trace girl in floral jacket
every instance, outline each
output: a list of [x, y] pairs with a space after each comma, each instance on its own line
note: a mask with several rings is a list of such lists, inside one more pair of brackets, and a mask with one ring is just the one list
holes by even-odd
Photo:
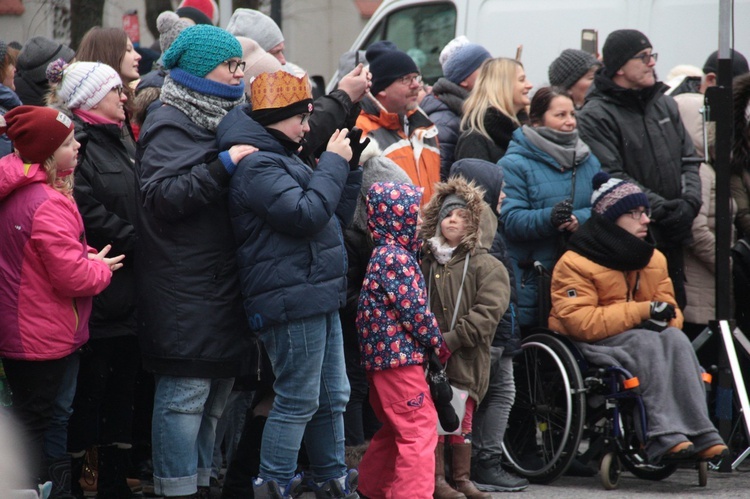
[[433, 493], [437, 416], [425, 377], [423, 366], [428, 349], [442, 347], [443, 341], [435, 317], [428, 309], [423, 276], [418, 263], [419, 245], [417, 236], [422, 189], [408, 184], [374, 183], [368, 193], [368, 226], [375, 244], [360, 294], [357, 318], [360, 348], [370, 388], [370, 403], [383, 426], [374, 436], [359, 466], [360, 475], [359, 490], [367, 497], [374, 499], [389, 497], [431, 498]]

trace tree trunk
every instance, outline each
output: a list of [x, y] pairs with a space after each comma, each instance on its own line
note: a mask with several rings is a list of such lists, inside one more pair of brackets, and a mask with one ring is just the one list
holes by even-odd
[[174, 9], [170, 0], [145, 0], [146, 7], [146, 11], [145, 15], [147, 27], [154, 38], [158, 40], [159, 34], [157, 27], [157, 18], [162, 12]]
[[71, 0], [71, 12], [76, 14], [71, 16], [71, 48], [76, 50], [82, 38], [89, 29], [95, 26], [101, 26], [103, 18], [104, 2], [100, 0]]

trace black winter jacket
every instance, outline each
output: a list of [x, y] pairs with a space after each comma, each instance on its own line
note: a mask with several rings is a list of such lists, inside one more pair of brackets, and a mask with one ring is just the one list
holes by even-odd
[[660, 82], [649, 88], [639, 91], [626, 89], [617, 85], [600, 70], [595, 77], [595, 87], [589, 93], [585, 104], [578, 114], [578, 125], [582, 139], [600, 161], [602, 169], [616, 177], [636, 182], [647, 195], [657, 227], [665, 215], [663, 201], [682, 198], [692, 206], [696, 215], [701, 204], [701, 184], [697, 164], [683, 163], [683, 158], [695, 156], [694, 146], [683, 125], [677, 105], [671, 97], [664, 94], [668, 87]]
[[220, 149], [225, 150], [236, 144], [252, 144], [261, 150], [242, 159], [231, 181], [229, 210], [238, 246], [238, 259], [245, 311], [254, 330], [336, 311], [346, 302], [346, 257], [342, 229], [351, 221], [362, 180], [362, 169], [351, 171], [347, 161], [336, 153], [324, 152], [314, 171], [293, 153], [288, 151], [275, 137], [249, 116], [250, 108], [245, 105], [230, 111], [217, 128], [217, 139]]
[[498, 162], [504, 155], [512, 139], [513, 133], [518, 125], [501, 112], [494, 108], [489, 108], [485, 114], [484, 125], [492, 140], [473, 129], [464, 130], [459, 138], [455, 151], [455, 160], [466, 159], [480, 159], [494, 163]]
[[130, 139], [123, 139], [122, 129], [115, 124], [99, 125], [87, 124], [75, 115], [76, 138], [81, 144], [79, 164], [75, 171], [74, 197], [84, 222], [87, 242], [99, 251], [108, 244], [113, 245], [108, 256], [125, 255], [122, 268], [114, 272], [110, 285], [101, 293], [94, 297], [92, 314], [89, 322], [90, 336], [95, 339], [136, 334], [135, 237], [134, 223], [137, 211], [137, 197], [134, 167], [134, 147]]
[[463, 113], [462, 106], [469, 93], [466, 89], [455, 84], [445, 78], [440, 78], [433, 87], [432, 93], [425, 96], [420, 106], [425, 113], [438, 129], [438, 139], [440, 150], [441, 167], [440, 168], [441, 180], [445, 181], [449, 176], [450, 168], [454, 161], [454, 154], [460, 133], [460, 123]]
[[232, 377], [244, 373], [254, 341], [243, 310], [236, 261], [236, 246], [229, 216], [227, 195], [230, 176], [218, 157], [215, 134], [191, 121], [186, 115], [172, 106], [164, 105], [151, 112], [142, 126], [136, 156], [136, 171], [140, 187], [137, 225], [136, 260], [140, 343], [145, 369], [159, 374], [211, 378]]

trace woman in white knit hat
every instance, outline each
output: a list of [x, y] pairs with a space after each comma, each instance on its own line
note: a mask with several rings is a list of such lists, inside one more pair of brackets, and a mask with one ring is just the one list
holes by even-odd
[[73, 491], [81, 493], [79, 482], [86, 449], [98, 444], [98, 497], [119, 498], [130, 497], [131, 490], [126, 481], [131, 443], [134, 387], [139, 364], [135, 311], [134, 258], [133, 251], [135, 235], [133, 224], [135, 215], [136, 181], [133, 167], [134, 151], [131, 141], [123, 139], [121, 131], [126, 118], [124, 106], [127, 100], [119, 74], [114, 68], [100, 62], [75, 62], [67, 66], [60, 60], [49, 65], [48, 74], [58, 105], [75, 121], [78, 140], [86, 145], [75, 174], [74, 197], [81, 213], [88, 238], [95, 247], [112, 244], [115, 253], [127, 255], [125, 265], [113, 278], [112, 283], [95, 301], [89, 326], [91, 338], [87, 346], [87, 354], [81, 358], [78, 381], [68, 433], [68, 449], [72, 456]]

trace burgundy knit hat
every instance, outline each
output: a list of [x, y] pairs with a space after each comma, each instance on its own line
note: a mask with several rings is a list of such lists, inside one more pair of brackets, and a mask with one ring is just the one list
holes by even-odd
[[6, 133], [13, 143], [14, 148], [18, 150], [22, 159], [35, 163], [43, 163], [54, 154], [74, 129], [74, 124], [68, 116], [61, 112], [52, 108], [26, 105], [22, 105], [8, 111], [4, 116], [6, 124], [0, 127], [0, 134]]

